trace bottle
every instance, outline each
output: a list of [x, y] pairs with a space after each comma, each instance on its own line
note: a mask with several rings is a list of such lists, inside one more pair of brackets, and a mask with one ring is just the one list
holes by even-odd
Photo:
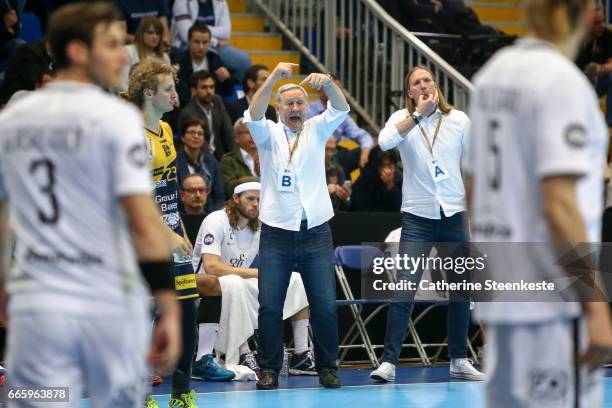
[[289, 355], [285, 346], [284, 344], [283, 346], [283, 361], [279, 376], [283, 377], [287, 377], [288, 375], [288, 363]]

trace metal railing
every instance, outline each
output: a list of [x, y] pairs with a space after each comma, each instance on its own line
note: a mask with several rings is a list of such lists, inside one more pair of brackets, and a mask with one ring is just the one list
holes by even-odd
[[472, 85], [468, 80], [425, 44], [395, 20], [374, 0], [253, 0], [254, 4], [262, 11], [276, 29], [283, 33], [317, 70], [336, 74], [340, 79], [352, 107], [376, 132], [380, 131], [390, 114], [404, 106], [403, 94], [405, 73], [414, 65], [427, 65], [434, 73], [435, 78], [449, 101], [459, 109], [466, 110]]

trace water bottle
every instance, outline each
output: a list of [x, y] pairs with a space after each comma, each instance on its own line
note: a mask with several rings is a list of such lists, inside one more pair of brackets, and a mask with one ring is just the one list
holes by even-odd
[[289, 369], [288, 365], [289, 355], [285, 346], [284, 344], [283, 346], [283, 361], [279, 376], [283, 377], [287, 377], [288, 375], [288, 369]]

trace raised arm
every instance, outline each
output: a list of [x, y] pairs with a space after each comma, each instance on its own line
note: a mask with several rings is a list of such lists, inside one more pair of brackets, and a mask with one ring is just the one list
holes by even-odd
[[[394, 123], [388, 122], [379, 134], [379, 145], [383, 151], [389, 150], [397, 146], [410, 131], [417, 125], [412, 116], [408, 116], [401, 121]], [[418, 100], [416, 105], [415, 112], [421, 116], [427, 116], [435, 112], [439, 102], [439, 97], [436, 89], [435, 94], [431, 97], [428, 95], [421, 95]]]
[[302, 85], [307, 84], [318, 90], [322, 88], [324, 89], [333, 108], [342, 111], [348, 111], [349, 107], [348, 103], [342, 91], [334, 82], [330, 75], [318, 73], [312, 73], [299, 84]]
[[293, 67], [298, 67], [298, 64], [290, 63], [279, 63], [264, 83], [254, 95], [249, 106], [249, 113], [252, 120], [257, 121], [263, 119], [268, 106], [268, 102], [271, 98], [274, 85], [281, 79], [289, 78], [291, 76]]

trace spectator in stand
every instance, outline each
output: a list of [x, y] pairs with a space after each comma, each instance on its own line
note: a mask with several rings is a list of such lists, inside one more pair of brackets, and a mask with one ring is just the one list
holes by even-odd
[[187, 175], [182, 181], [180, 194], [182, 205], [182, 213], [192, 215], [201, 215], [205, 216], [209, 213], [205, 209], [207, 201], [209, 189], [204, 178], [201, 174], [197, 173]]
[[258, 151], [248, 128], [243, 122], [243, 118], [241, 117], [234, 123], [234, 139], [237, 145], [235, 149], [223, 156], [220, 163], [223, 176], [226, 197], [229, 198], [232, 196], [235, 184], [238, 180], [244, 177], [255, 176], [260, 177], [260, 167]]
[[402, 199], [402, 179], [400, 171], [397, 170], [399, 159], [397, 152], [393, 150], [383, 152], [378, 145], [371, 150], [368, 162], [366, 165], [362, 174], [356, 182], [353, 188], [351, 199], [352, 200], [351, 209], [353, 211], [391, 212], [400, 210]]
[[131, 43], [135, 41], [135, 37], [141, 18], [148, 16], [153, 16], [158, 18], [164, 29], [164, 33], [162, 39], [164, 43], [169, 44], [171, 39], [168, 21], [168, 17], [170, 14], [166, 0], [113, 0], [113, 2], [122, 12], [125, 19], [127, 36], [126, 37], [127, 43]]
[[0, 105], [4, 104], [10, 99], [12, 95], [18, 91], [23, 90], [31, 91], [42, 87], [53, 78], [53, 61], [48, 51], [46, 41], [38, 43], [22, 45], [15, 51], [9, 59], [5, 72], [4, 82], [0, 96]]
[[175, 0], [173, 8], [173, 46], [177, 48], [185, 48], [188, 41], [188, 29], [197, 22], [207, 25], [212, 34], [211, 45], [216, 52], [220, 55], [223, 65], [229, 68], [233, 77], [240, 81], [244, 80], [246, 70], [251, 66], [251, 61], [247, 53], [228, 44], [231, 34], [231, 25], [229, 8], [225, 0]]
[[[232, 123], [236, 123], [237, 120], [243, 116], [244, 111], [248, 109], [250, 101], [255, 93], [263, 84], [270, 74], [268, 68], [263, 65], [253, 65], [246, 71], [243, 83], [243, 89], [245, 93], [245, 96], [233, 102], [226, 104], [228, 114]], [[265, 114], [266, 118], [275, 122], [278, 121], [274, 107], [269, 105]]]
[[232, 150], [235, 146], [233, 139], [233, 132], [232, 125], [226, 111], [221, 97], [215, 94], [215, 82], [211, 73], [204, 70], [195, 72], [191, 77], [190, 81], [192, 97], [183, 110], [179, 118], [179, 128], [184, 119], [193, 116], [197, 117], [205, 122], [206, 140], [208, 147], [214, 154], [218, 161], [226, 153]]
[[179, 65], [179, 80], [177, 89], [181, 105], [183, 105], [188, 102], [191, 96], [190, 91], [189, 79], [194, 72], [205, 70], [211, 73], [215, 83], [217, 93], [223, 95], [231, 95], [233, 92], [234, 82], [229, 71], [224, 67], [218, 54], [210, 51], [211, 32], [205, 24], [199, 23], [195, 23], [189, 30], [189, 39], [188, 48], [179, 54], [177, 61]]
[[[361, 147], [358, 165], [362, 169], [367, 162], [370, 150], [374, 144], [372, 136], [365, 130], [359, 127], [351, 117], [348, 115], [344, 122], [338, 127], [334, 133], [337, 143], [344, 137], [354, 141]], [[320, 100], [309, 104], [307, 118], [313, 117], [322, 113], [327, 107], [328, 98], [324, 89], [318, 90]], [[338, 160], [343, 166], [347, 172], [351, 171], [355, 168], [353, 165], [347, 164], [350, 160], [349, 156], [352, 154], [348, 150], [342, 149], [338, 156]], [[340, 82], [335, 76], [333, 81], [340, 87]]]
[[340, 165], [336, 163], [336, 159], [335, 157], [337, 152], [336, 145], [336, 138], [333, 134], [328, 140], [325, 149], [325, 159], [326, 177], [328, 189], [333, 207], [335, 212], [342, 210], [348, 210], [350, 205], [350, 192], [351, 194], [350, 179], [347, 182], [344, 171]]
[[612, 31], [606, 27], [604, 11], [602, 5], [597, 5], [592, 12], [592, 25], [589, 35], [580, 50], [576, 62], [579, 68], [584, 71], [587, 76], [595, 86], [598, 96], [606, 95], [607, 109], [606, 116], [606, 120], [608, 127], [612, 127]]
[[164, 53], [162, 39], [164, 27], [157, 17], [147, 16], [141, 19], [135, 35], [135, 42], [126, 46], [125, 49], [128, 56], [128, 60], [123, 71], [122, 82], [120, 91], [127, 90], [129, 79], [129, 74], [132, 67], [146, 58], [151, 57], [159, 58], [169, 65], [171, 60], [168, 55]]
[[205, 141], [205, 123], [197, 117], [188, 117], [181, 123], [180, 132], [180, 138], [182, 143], [182, 147], [177, 153], [177, 169], [179, 185], [182, 185], [184, 180], [191, 174], [198, 174], [203, 177], [207, 186], [209, 186], [208, 193], [209, 193], [205, 208], [207, 214], [222, 208], [225, 202], [225, 197], [223, 188], [223, 180], [220, 166], [217, 160], [209, 151]]
[[0, 22], [0, 60], [8, 59], [12, 54], [20, 45], [25, 44], [25, 41], [19, 38], [19, 18], [13, 3], [5, 0], [0, 3], [0, 13], [3, 18]]

